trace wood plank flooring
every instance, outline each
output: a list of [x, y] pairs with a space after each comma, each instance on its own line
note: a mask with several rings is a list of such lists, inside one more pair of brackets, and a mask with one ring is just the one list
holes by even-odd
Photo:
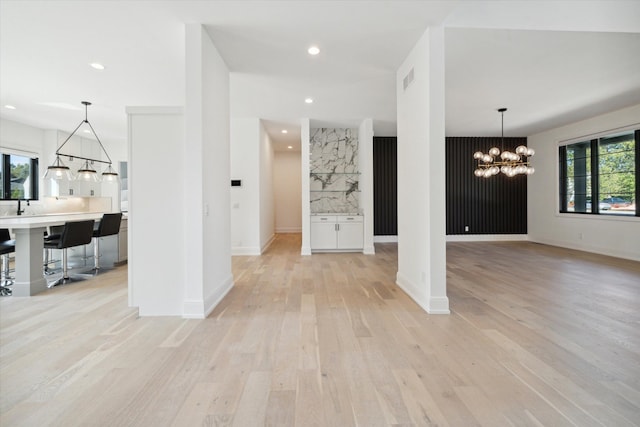
[[233, 257], [235, 287], [207, 319], [139, 318], [136, 310], [127, 307], [126, 266], [107, 272], [91, 280], [56, 288], [31, 298], [0, 298], [0, 426], [435, 426], [640, 426], [640, 263], [524, 242], [448, 243], [448, 290], [452, 315], [427, 315], [394, 284], [397, 262], [396, 244], [376, 244], [376, 256], [357, 254], [319, 254], [307, 257], [299, 256], [300, 235], [280, 235], [262, 257]]

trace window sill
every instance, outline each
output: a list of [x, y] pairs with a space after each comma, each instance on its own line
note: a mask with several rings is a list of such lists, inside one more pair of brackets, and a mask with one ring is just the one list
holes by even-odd
[[556, 212], [555, 216], [559, 218], [583, 219], [590, 220], [618, 221], [625, 222], [640, 222], [640, 217], [630, 215], [618, 214], [592, 214], [586, 213], [582, 214], [578, 213], [564, 213]]

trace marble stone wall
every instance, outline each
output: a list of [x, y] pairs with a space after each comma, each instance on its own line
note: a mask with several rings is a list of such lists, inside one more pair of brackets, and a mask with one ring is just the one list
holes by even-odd
[[310, 189], [311, 213], [344, 213], [355, 214], [359, 213], [359, 182], [360, 176], [358, 166], [358, 129], [353, 129], [311, 128], [310, 139]]

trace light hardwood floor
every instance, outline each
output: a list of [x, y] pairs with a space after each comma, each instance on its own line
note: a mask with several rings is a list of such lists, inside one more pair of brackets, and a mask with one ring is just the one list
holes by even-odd
[[127, 307], [126, 267], [113, 270], [92, 280], [60, 287], [31, 298], [0, 298], [0, 426], [92, 425], [109, 426], [212, 426], [219, 425], [346, 426], [473, 425], [496, 426], [627, 426], [640, 424], [640, 263], [523, 242], [448, 244], [448, 290], [452, 315], [427, 315], [394, 284], [397, 252], [395, 244], [376, 244], [377, 255], [323, 254], [299, 257], [300, 235], [279, 235], [263, 257], [234, 257], [235, 287], [206, 320], [185, 320], [177, 318], [138, 318], [136, 310]]

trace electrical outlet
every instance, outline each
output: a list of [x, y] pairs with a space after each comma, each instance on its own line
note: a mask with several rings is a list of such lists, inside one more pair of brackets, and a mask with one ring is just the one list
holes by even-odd
[[465, 225], [464, 230], [465, 232], [469, 232], [469, 226], [467, 225]]
[[583, 233], [579, 233], [579, 240], [582, 240], [583, 238]]

